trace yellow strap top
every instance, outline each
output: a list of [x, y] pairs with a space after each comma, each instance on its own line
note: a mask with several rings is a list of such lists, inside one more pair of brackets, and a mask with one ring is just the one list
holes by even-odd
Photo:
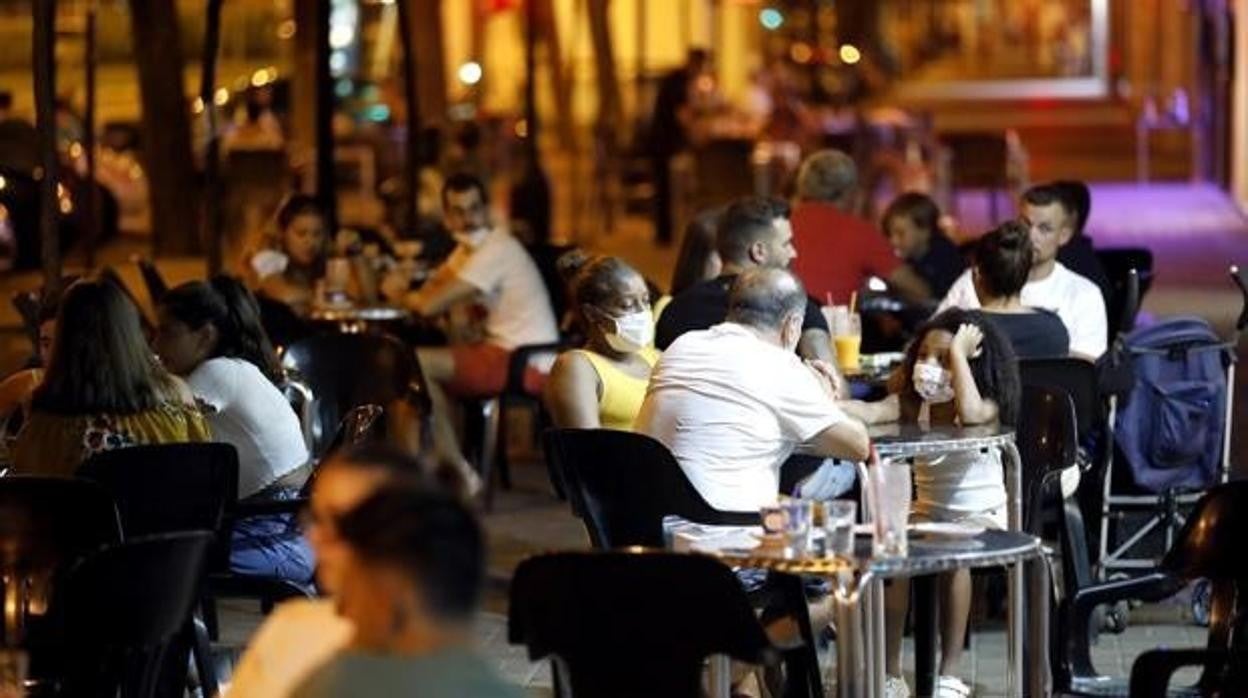
[[[643, 403], [649, 379], [640, 379], [626, 373], [604, 357], [594, 352], [586, 350], [575, 350], [589, 361], [594, 368], [602, 385], [602, 392], [599, 401], [599, 417], [602, 428], [630, 431]], [[645, 347], [638, 353], [652, 368], [659, 358], [659, 352], [652, 347]]]

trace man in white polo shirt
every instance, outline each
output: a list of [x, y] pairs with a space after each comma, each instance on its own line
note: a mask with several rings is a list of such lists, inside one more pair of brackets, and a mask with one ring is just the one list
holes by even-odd
[[778, 498], [780, 466], [800, 443], [814, 455], [865, 461], [870, 445], [865, 427], [837, 408], [833, 369], [820, 361], [803, 361], [793, 352], [801, 337], [807, 294], [794, 276], [782, 269], [757, 268], [744, 271], [731, 288], [727, 321], [705, 330], [684, 333], [670, 345], [654, 368], [644, 402], [635, 428], [667, 445], [694, 486], [713, 508], [728, 511], [754, 511]]
[[558, 329], [545, 285], [531, 256], [513, 236], [490, 220], [487, 189], [476, 176], [460, 173], [446, 179], [442, 195], [446, 223], [458, 244], [453, 252], [418, 291], [407, 292], [408, 279], [400, 275], [388, 277], [383, 285], [385, 295], [424, 317], [438, 316], [459, 307], [483, 315], [484, 337], [471, 341], [452, 340], [448, 347], [418, 347], [418, 358], [428, 386], [433, 409], [433, 441], [440, 456], [459, 465], [466, 474], [472, 473], [459, 447], [446, 394], [462, 397], [481, 397], [497, 395], [505, 388], [511, 351], [521, 346], [557, 342]]
[[[1070, 240], [1075, 231], [1074, 218], [1065, 208], [1061, 194], [1054, 186], [1042, 185], [1030, 189], [1023, 195], [1022, 220], [1028, 226], [1034, 254], [1029, 280], [1022, 289], [1021, 300], [1024, 305], [1049, 310], [1057, 314], [1069, 332], [1071, 354], [1090, 360], [1098, 359], [1107, 349], [1107, 315], [1103, 296], [1095, 283], [1069, 269], [1057, 261], [1058, 249]], [[980, 303], [975, 291], [971, 271], [967, 270], [954, 284], [938, 308], [938, 312], [950, 307], [979, 308]]]

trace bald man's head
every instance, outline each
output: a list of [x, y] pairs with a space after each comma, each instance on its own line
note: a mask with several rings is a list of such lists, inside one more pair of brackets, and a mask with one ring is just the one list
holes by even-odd
[[796, 314], [799, 318], [804, 314], [806, 295], [803, 287], [794, 275], [783, 269], [759, 267], [746, 270], [738, 276], [732, 287], [729, 300], [728, 321], [762, 330], [777, 331]]

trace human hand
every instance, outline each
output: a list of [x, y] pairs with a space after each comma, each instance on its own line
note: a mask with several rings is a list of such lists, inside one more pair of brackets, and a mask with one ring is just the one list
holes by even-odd
[[833, 400], [841, 400], [839, 387], [840, 383], [840, 377], [835, 367], [825, 361], [818, 359], [808, 359], [803, 362], [809, 368], [819, 381], [825, 393]]
[[975, 358], [980, 355], [983, 334], [980, 328], [972, 324], [965, 323], [960, 326], [953, 339], [950, 347], [950, 351], [967, 359]]
[[410, 282], [408, 276], [400, 271], [392, 271], [383, 278], [380, 285], [380, 290], [383, 297], [392, 302], [398, 302], [405, 296], [409, 288]]

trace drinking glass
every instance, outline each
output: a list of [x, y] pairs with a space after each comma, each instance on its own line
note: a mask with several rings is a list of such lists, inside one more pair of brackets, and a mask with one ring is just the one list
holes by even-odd
[[835, 500], [824, 503], [825, 517], [824, 521], [825, 539], [825, 552], [829, 556], [852, 557], [854, 548], [854, 525], [856, 520], [857, 502], [850, 500]]
[[809, 544], [809, 535], [813, 513], [810, 500], [785, 499], [775, 504], [761, 507], [760, 512], [764, 532], [768, 534], [783, 534], [788, 549], [796, 554], [802, 554], [807, 551]]
[[911, 468], [907, 463], [885, 460], [868, 468], [870, 489], [873, 495], [872, 509], [873, 519], [873, 554], [878, 557], [905, 557], [908, 553], [907, 527], [911, 497]]

